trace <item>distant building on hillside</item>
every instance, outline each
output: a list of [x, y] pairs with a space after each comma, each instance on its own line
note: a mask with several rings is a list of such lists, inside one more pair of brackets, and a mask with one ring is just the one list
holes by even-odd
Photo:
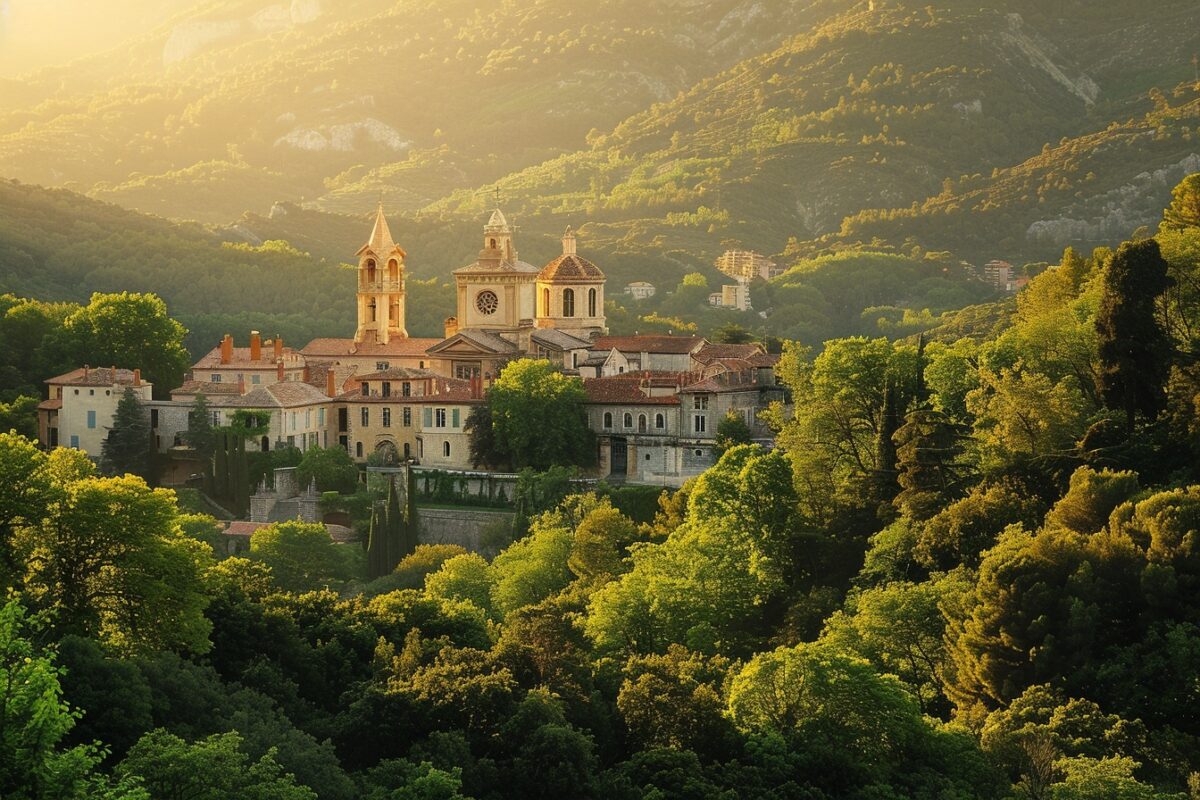
[[1014, 269], [1010, 263], [1000, 260], [994, 260], [987, 263], [983, 269], [983, 280], [998, 291], [1014, 291]]
[[652, 297], [656, 294], [656, 288], [653, 284], [643, 281], [638, 281], [626, 285], [624, 289], [625, 294], [631, 295], [635, 300], [643, 300]]
[[716, 260], [715, 265], [720, 271], [739, 280], [748, 281], [758, 278], [770, 280], [785, 271], [774, 262], [758, 253], [750, 250], [728, 250]]
[[735, 284], [722, 285], [721, 291], [710, 294], [709, 299], [710, 305], [715, 307], [743, 311], [752, 309], [750, 300], [749, 287], [745, 282], [740, 281]]

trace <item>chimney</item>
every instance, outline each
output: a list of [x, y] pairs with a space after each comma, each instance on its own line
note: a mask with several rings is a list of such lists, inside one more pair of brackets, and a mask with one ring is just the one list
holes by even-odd
[[243, 375], [239, 375], [238, 382], [238, 392], [239, 396], [246, 394], [246, 388], [245, 379]]
[[332, 398], [337, 396], [337, 386], [336, 377], [334, 369], [330, 367], [327, 372], [326, 391], [327, 396]]
[[261, 336], [260, 332], [256, 330], [252, 330], [250, 334], [250, 357], [252, 361], [259, 361], [261, 358]]
[[285, 367], [283, 361], [279, 360], [277, 363], [277, 378], [278, 382], [284, 382], [285, 378]]
[[456, 317], [450, 316], [445, 319], [444, 324], [444, 338], [449, 338], [457, 334], [458, 330], [458, 325]]
[[135, 368], [133, 372], [133, 386], [141, 386], [141, 372], [140, 368]]
[[283, 357], [283, 342], [281, 338], [277, 333], [273, 341], [274, 347], [274, 357], [277, 362]]
[[221, 342], [220, 349], [220, 364], [231, 364], [233, 352], [233, 337], [229, 334], [225, 334]]
[[303, 368], [303, 375], [302, 380], [306, 383], [310, 382], [311, 378], [311, 373], [310, 368], [306, 363]]

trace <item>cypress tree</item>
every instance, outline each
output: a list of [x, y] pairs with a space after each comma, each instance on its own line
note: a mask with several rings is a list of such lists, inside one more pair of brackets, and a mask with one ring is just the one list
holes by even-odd
[[1103, 279], [1103, 290], [1096, 319], [1101, 367], [1098, 387], [1107, 407], [1125, 412], [1127, 434], [1132, 434], [1137, 412], [1155, 420], [1165, 402], [1165, 385], [1169, 375], [1171, 347], [1170, 342], [1156, 315], [1157, 300], [1173, 283], [1157, 242], [1151, 239], [1122, 244], [1109, 263]]
[[386, 545], [385, 538], [386, 532], [384, 519], [379, 503], [373, 503], [372, 508], [369, 533], [367, 544], [367, 557], [368, 575], [371, 580], [384, 576], [390, 572], [387, 565]]
[[233, 475], [234, 487], [233, 498], [236, 512], [240, 515], [247, 515], [249, 508], [249, 481], [248, 460], [245, 447], [245, 440], [243, 436], [233, 433], [234, 445], [234, 464]]
[[218, 430], [214, 438], [213, 459], [214, 463], [213, 470], [212, 492], [215, 498], [222, 500], [226, 499], [226, 493], [228, 485], [228, 455], [226, 445], [227, 433], [222, 430]]
[[883, 402], [876, 442], [876, 458], [875, 483], [881, 500], [890, 501], [898, 491], [896, 459], [896, 448], [893, 438], [900, 426], [901, 412], [899, 408], [899, 401], [894, 378], [889, 375], [886, 379]]
[[419, 543], [419, 532], [420, 526], [417, 508], [417, 497], [415, 476], [410, 464], [406, 469], [405, 506], [405, 532], [404, 551], [406, 555], [414, 551]]
[[151, 430], [141, 402], [131, 388], [127, 387], [118, 403], [111, 427], [102, 445], [102, 462], [106, 471], [116, 474], [134, 474], [149, 480], [150, 472]]

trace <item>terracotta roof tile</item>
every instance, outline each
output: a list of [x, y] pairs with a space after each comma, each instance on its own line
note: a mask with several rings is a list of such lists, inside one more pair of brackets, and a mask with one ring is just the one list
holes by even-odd
[[654, 396], [647, 396], [642, 389], [642, 380], [630, 379], [623, 375], [619, 376], [584, 379], [584, 387], [587, 397], [587, 402], [593, 404], [630, 404], [653, 405], [679, 405], [678, 395]]
[[114, 371], [112, 368], [96, 368], [82, 367], [64, 374], [47, 379], [45, 383], [55, 385], [96, 386], [129, 385], [134, 385], [135, 377], [134, 371], [119, 368]]
[[666, 354], [689, 354], [705, 341], [702, 337], [670, 335], [639, 335], [637, 336], [604, 336], [597, 339], [592, 346], [594, 350], [607, 350], [616, 349], [622, 352]]
[[171, 395], [196, 395], [203, 394], [207, 396], [228, 395], [236, 395], [240, 393], [236, 382], [216, 382], [193, 380], [187, 380], [181, 386], [171, 390]]
[[302, 355], [310, 357], [385, 356], [420, 356], [425, 354], [426, 350], [442, 340], [434, 338], [409, 338], [392, 339], [386, 344], [371, 342], [356, 343], [352, 338], [320, 338], [312, 340], [300, 351]]
[[693, 358], [699, 362], [706, 363], [719, 359], [747, 359], [756, 355], [763, 354], [765, 351], [762, 345], [757, 343], [743, 344], [709, 344], [704, 345], [700, 350], [693, 354]]

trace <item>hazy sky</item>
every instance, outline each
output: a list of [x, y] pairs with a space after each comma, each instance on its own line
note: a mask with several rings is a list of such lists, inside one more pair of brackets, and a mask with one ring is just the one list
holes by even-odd
[[10, 75], [38, 67], [66, 62], [76, 57], [108, 49], [159, 24], [181, 8], [195, 4], [195, 0], [0, 0], [0, 72]]

